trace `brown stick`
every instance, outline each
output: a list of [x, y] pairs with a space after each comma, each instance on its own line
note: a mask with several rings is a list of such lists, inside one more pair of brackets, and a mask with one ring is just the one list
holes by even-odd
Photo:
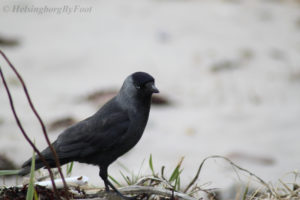
[[59, 196], [59, 195], [56, 188], [54, 181], [53, 173], [52, 172], [50, 167], [48, 163], [34, 144], [29, 138], [26, 133], [19, 119], [15, 110], [13, 100], [10, 91], [8, 87], [3, 73], [2, 74], [2, 70], [0, 67], [0, 73], [2, 80], [3, 83], [5, 88], [8, 95], [9, 100], [12, 111], [18, 126], [21, 131], [23, 135], [27, 141], [38, 155], [41, 160], [48, 170], [50, 175], [51, 180], [54, 190], [54, 191], [58, 198]]
[[[68, 194], [68, 187], [66, 183], [62, 172], [61, 169], [59, 160], [55, 150], [52, 145], [47, 134], [47, 132], [44, 124], [41, 118], [37, 112], [32, 102], [26, 86], [21, 76], [16, 69], [9, 60], [4, 53], [0, 49], [0, 54], [1, 54], [12, 69], [18, 78], [22, 85], [28, 101], [31, 108], [38, 120], [42, 128], [44, 136], [54, 156], [55, 162], [63, 182], [66, 193], [66, 198], [69, 199]], [[37, 153], [39, 152], [39, 157], [41, 157], [41, 154], [27, 136], [22, 126], [20, 126], [21, 124], [16, 114], [15, 109], [13, 109], [14, 113], [14, 115], [18, 124], [21, 129], [23, 134], [27, 140], [31, 145]], [[5, 81], [3, 73], [1, 72], [2, 80], [4, 81], [6, 90], [10, 96], [10, 99], [11, 107], [14, 108], [12, 99], [7, 85]], [[48, 164], [44, 159], [47, 165], [45, 166], [47, 167], [50, 174], [51, 179], [53, 179], [53, 176], [53, 175]], [[53, 187], [56, 191], [55, 183], [54, 185], [54, 180], [52, 180], [53, 182]]]

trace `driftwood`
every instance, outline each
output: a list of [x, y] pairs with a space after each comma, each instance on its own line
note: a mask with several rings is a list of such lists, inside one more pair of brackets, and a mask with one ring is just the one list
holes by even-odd
[[120, 188], [120, 191], [124, 193], [125, 194], [132, 194], [137, 195], [141, 194], [156, 195], [167, 197], [169, 197], [171, 198], [172, 196], [177, 199], [188, 200], [195, 200], [195, 198], [191, 197], [188, 195], [183, 193], [167, 190], [163, 188], [154, 187], [150, 186], [130, 186], [128, 187]]
[[[125, 195], [129, 195], [136, 196], [142, 195], [150, 197], [152, 195], [160, 196], [160, 197], [173, 199], [184, 200], [196, 200], [196, 198], [194, 198], [186, 194], [169, 190], [159, 187], [147, 186], [131, 185], [133, 186], [121, 187], [123, 188], [118, 188], [120, 192], [121, 192]], [[103, 199], [110, 200], [117, 200], [121, 199], [121, 198], [113, 193], [108, 193], [105, 191], [99, 191], [99, 192], [92, 194], [87, 194], [85, 198], [79, 199], [81, 198], [77, 198], [75, 199], [86, 200], [105, 200]], [[202, 199], [207, 199], [206, 197], [202, 197]], [[148, 199], [150, 198], [145, 198]]]

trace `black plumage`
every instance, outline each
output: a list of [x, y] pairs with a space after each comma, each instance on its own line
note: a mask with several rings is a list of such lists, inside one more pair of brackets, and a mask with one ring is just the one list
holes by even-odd
[[[151, 104], [151, 98], [153, 93], [157, 93], [158, 91], [154, 84], [154, 78], [150, 75], [144, 72], [136, 72], [126, 78], [121, 89], [117, 95], [109, 101], [92, 116], [68, 128], [60, 134], [55, 142], [53, 142], [53, 146], [57, 153], [61, 165], [74, 161], [96, 165], [100, 167], [100, 175], [104, 182], [106, 190], [109, 190], [109, 185], [121, 195], [107, 179], [107, 172], [108, 166], [118, 158], [135, 146], [140, 139], [147, 123]], [[51, 167], [56, 167], [50, 148], [49, 147], [42, 151], [42, 154]], [[31, 158], [23, 164], [19, 174], [24, 176], [30, 172], [30, 168]], [[42, 162], [37, 156], [36, 161], [36, 169], [44, 167]]]

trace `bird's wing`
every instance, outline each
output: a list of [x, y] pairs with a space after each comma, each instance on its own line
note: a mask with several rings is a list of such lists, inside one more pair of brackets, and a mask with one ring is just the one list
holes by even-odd
[[95, 115], [71, 127], [66, 130], [58, 137], [57, 141], [57, 151], [60, 158], [84, 157], [98, 152], [104, 151], [108, 149], [114, 145], [123, 134], [127, 131], [129, 124], [129, 118], [127, 112], [115, 111], [113, 112], [100, 114], [99, 116]]

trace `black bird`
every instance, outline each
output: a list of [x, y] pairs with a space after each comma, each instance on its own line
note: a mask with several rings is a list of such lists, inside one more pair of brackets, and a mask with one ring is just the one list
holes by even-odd
[[[109, 191], [109, 186], [118, 194], [125, 198], [112, 184], [108, 179], [108, 166], [118, 158], [135, 146], [140, 139], [147, 123], [150, 110], [152, 94], [159, 92], [154, 83], [154, 78], [150, 75], [144, 72], [136, 72], [126, 78], [118, 94], [97, 111], [94, 115], [68, 128], [59, 135], [56, 141], [52, 143], [61, 164], [62, 165], [72, 161], [76, 161], [99, 166], [100, 170], [99, 174], [104, 182], [106, 191]], [[41, 152], [51, 167], [56, 167], [55, 160], [49, 147]], [[22, 165], [22, 169], [19, 171], [19, 175], [27, 175], [30, 171], [31, 158]], [[37, 155], [36, 159], [35, 170], [44, 167], [43, 163]]]

